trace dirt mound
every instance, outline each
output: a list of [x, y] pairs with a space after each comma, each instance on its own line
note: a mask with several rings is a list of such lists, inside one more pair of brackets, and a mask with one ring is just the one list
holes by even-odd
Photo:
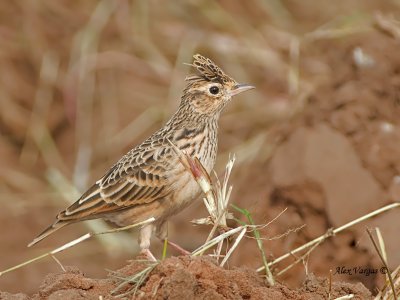
[[[272, 287], [268, 287], [266, 283], [254, 270], [243, 268], [224, 269], [220, 267], [209, 257], [171, 257], [163, 261], [154, 268], [142, 285], [136, 292], [136, 298], [143, 299], [269, 299], [326, 299], [328, 295], [328, 280], [309, 276], [300, 289], [293, 290], [278, 283]], [[0, 298], [4, 300], [29, 299], [97, 299], [101, 296], [105, 299], [112, 298], [111, 293], [119, 283], [117, 279], [93, 279], [85, 277], [82, 271], [74, 267], [69, 267], [66, 271], [47, 275], [37, 293], [30, 297], [24, 294], [18, 294], [0, 293]], [[331, 294], [333, 298], [349, 294], [354, 294], [356, 299], [370, 299], [372, 294], [361, 284], [354, 284], [336, 282], [332, 284]], [[145, 268], [146, 264], [142, 262], [130, 261], [126, 266], [116, 272], [118, 276], [127, 278]], [[129, 283], [124, 290], [118, 292], [124, 292], [128, 289], [133, 289]], [[127, 298], [134, 298], [133, 293], [129, 293]]]

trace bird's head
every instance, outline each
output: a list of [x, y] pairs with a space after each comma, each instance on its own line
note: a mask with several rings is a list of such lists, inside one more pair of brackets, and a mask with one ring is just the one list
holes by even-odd
[[186, 78], [187, 84], [182, 97], [181, 105], [188, 107], [190, 107], [191, 111], [199, 115], [208, 116], [212, 117], [219, 114], [232, 97], [240, 93], [254, 88], [253, 86], [246, 84], [238, 84], [235, 80], [224, 73], [221, 68], [208, 58], [204, 57], [199, 54], [195, 54], [193, 64], [190, 64], [197, 69], [198, 74], [189, 76]]

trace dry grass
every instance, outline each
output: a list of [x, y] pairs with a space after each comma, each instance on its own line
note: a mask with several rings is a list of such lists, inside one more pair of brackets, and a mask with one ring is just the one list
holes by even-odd
[[[47, 210], [54, 212], [64, 207], [101, 175], [128, 149], [161, 126], [177, 106], [188, 68], [182, 63], [191, 61], [192, 54], [199, 52], [209, 55], [238, 80], [258, 86], [250, 98], [235, 100], [221, 118], [221, 141], [217, 172], [221, 171], [231, 152], [236, 153], [237, 175], [246, 170], [249, 163], [265, 162], [270, 158], [279, 140], [274, 132], [269, 130], [271, 124], [291, 118], [303, 110], [309, 94], [329, 73], [330, 66], [304, 53], [303, 49], [323, 39], [339, 39], [346, 35], [367, 30], [376, 25], [393, 36], [398, 34], [397, 24], [380, 16], [374, 21], [370, 14], [358, 14], [339, 7], [332, 13], [329, 4], [319, 18], [300, 23], [292, 11], [302, 11], [301, 7], [282, 1], [209, 1], [167, 2], [162, 5], [156, 1], [105, 0], [75, 2], [45, 0], [41, 1], [8, 1], [0, 4], [0, 126], [1, 131], [0, 140], [0, 205], [15, 219], [21, 220], [30, 216], [31, 211], [36, 211], [35, 216], [45, 211], [43, 218], [51, 218]], [[112, 255], [117, 249], [129, 256], [132, 251], [132, 238], [117, 238], [100, 239], [106, 253]], [[88, 222], [91, 231], [103, 231], [106, 224]], [[318, 79], [314, 77], [312, 67], [317, 65], [322, 71]], [[93, 253], [99, 244], [90, 244], [86, 253]], [[19, 240], [16, 244], [20, 250], [27, 241]], [[306, 10], [316, 4], [303, 3]], [[9, 218], [8, 213], [1, 218]]]
[[[228, 8], [241, 8], [240, 3], [225, 7], [215, 3], [208, 7], [200, 4], [166, 5], [172, 14], [165, 14], [153, 2], [137, 1], [89, 1], [84, 5], [69, 6], [61, 2], [44, 1], [28, 4], [21, 2], [3, 3], [1, 17], [7, 25], [2, 32], [0, 61], [2, 77], [0, 84], [1, 95], [0, 99], [2, 136], [0, 142], [10, 149], [14, 162], [5, 164], [1, 174], [3, 185], [2, 202], [18, 193], [32, 193], [30, 181], [40, 180], [41, 190], [51, 190], [56, 186], [55, 193], [40, 197], [39, 206], [54, 200], [57, 207], [65, 207], [64, 199], [75, 200], [78, 193], [64, 186], [75, 187], [81, 192], [131, 146], [160, 126], [168, 117], [177, 105], [184, 78], [189, 68], [182, 64], [190, 61], [194, 52], [210, 53], [228, 72], [244, 82], [261, 82], [249, 71], [256, 66], [262, 70], [275, 70], [284, 79], [287, 64], [270, 45], [247, 24], [251, 14], [238, 23], [228, 12]], [[254, 93], [250, 103], [235, 105], [222, 122], [229, 122], [231, 118], [241, 117], [243, 126], [249, 119], [255, 118], [239, 107], [263, 103], [263, 87], [260, 83], [258, 92]], [[251, 144], [236, 143], [238, 136], [226, 136], [228, 140], [223, 148], [228, 149], [234, 144], [249, 149]], [[203, 16], [188, 20], [182, 13], [185, 9], [199, 12]], [[65, 184], [62, 189], [58, 188], [59, 183], [52, 179], [52, 174], [59, 174]], [[9, 15], [20, 15], [22, 24], [18, 26]], [[264, 115], [258, 114], [257, 120], [265, 124]], [[13, 185], [18, 174], [25, 175]], [[101, 224], [95, 224], [93, 230], [101, 229]], [[211, 14], [222, 16], [217, 21]], [[158, 23], [149, 22], [156, 16]], [[30, 205], [25, 201], [20, 201], [20, 205]], [[242, 36], [240, 43], [237, 36]]]
[[[239, 80], [257, 85], [257, 90], [249, 100], [238, 99], [224, 115], [221, 122], [223, 140], [219, 162], [226, 161], [229, 148], [238, 153], [238, 165], [268, 155], [271, 143], [265, 130], [279, 115], [274, 114], [274, 103], [265, 102], [266, 91], [279, 80], [285, 94], [286, 77], [290, 67], [280, 49], [289, 47], [291, 36], [274, 28], [250, 26], [254, 12], [250, 11], [238, 20], [230, 10], [243, 10], [243, 4], [187, 3], [180, 5], [169, 3], [162, 7], [151, 1], [104, 1], [72, 5], [62, 2], [45, 1], [27, 3], [20, 1], [0, 4], [0, 16], [6, 26], [0, 28], [1, 39], [0, 72], [0, 146], [8, 151], [1, 157], [0, 183], [1, 205], [15, 213], [14, 218], [25, 218], [33, 208], [36, 215], [49, 206], [53, 213], [46, 212], [42, 219], [51, 222], [53, 214], [67, 205], [108, 169], [124, 152], [162, 125], [177, 106], [188, 68], [183, 63], [191, 62], [192, 55], [199, 51], [212, 57], [230, 74]], [[110, 256], [119, 254], [131, 255], [135, 240], [123, 234], [117, 238], [111, 235], [99, 240], [102, 251]], [[108, 227], [101, 221], [84, 222], [88, 228], [80, 231], [104, 231]], [[272, 33], [283, 38], [278, 48], [260, 34], [260, 29], [266, 35]], [[98, 251], [98, 244], [90, 243], [86, 252]], [[31, 238], [26, 237], [15, 245], [21, 249]], [[188, 18], [184, 11], [197, 11], [193, 18]], [[268, 5], [257, 3], [258, 9], [269, 10]], [[274, 80], [265, 81], [266, 74], [274, 74]], [[45, 225], [36, 225], [32, 237]], [[251, 107], [260, 107], [256, 114], [251, 113]], [[233, 119], [241, 121], [231, 126]], [[293, 112], [285, 111], [285, 117]], [[41, 252], [50, 250], [42, 247]], [[276, 7], [271, 6], [275, 15]], [[18, 22], [13, 18], [19, 16]]]

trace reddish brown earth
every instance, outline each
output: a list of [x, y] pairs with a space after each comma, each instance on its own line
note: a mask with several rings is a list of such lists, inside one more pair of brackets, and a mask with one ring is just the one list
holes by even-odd
[[[400, 31], [381, 30], [374, 22], [373, 16], [378, 10], [387, 15], [399, 10], [389, 2], [346, 1], [330, 6], [315, 6], [315, 1], [286, 1], [291, 22], [264, 20], [262, 9], [221, 2], [226, 11], [262, 32], [263, 43], [254, 42], [254, 46], [267, 49], [261, 61], [256, 54], [231, 57], [214, 45], [206, 47], [216, 61], [258, 87], [252, 96], [233, 103], [221, 118], [220, 149], [217, 172], [222, 174], [228, 151], [236, 153], [238, 160], [230, 180], [234, 187], [231, 202], [250, 211], [257, 224], [266, 224], [287, 208], [283, 214], [261, 231], [267, 257], [270, 261], [323, 234], [332, 227], [337, 227], [382, 206], [400, 200]], [[58, 170], [67, 178], [72, 178], [78, 147], [75, 143], [79, 132], [70, 111], [77, 89], [67, 67], [71, 44], [77, 30], [86, 24], [96, 4], [88, 1], [87, 7], [80, 7], [79, 12], [67, 7], [49, 4], [46, 9], [9, 4], [1, 16], [6, 26], [0, 28], [2, 47], [0, 66], [1, 100], [0, 172], [1, 184], [0, 271], [55, 247], [88, 231], [83, 225], [70, 226], [34, 249], [25, 249], [26, 244], [51, 221], [54, 215], [67, 204], [48, 182], [48, 165]], [[366, 228], [380, 227], [385, 242], [390, 270], [400, 265], [399, 214], [397, 209], [362, 223], [322, 243], [303, 261], [278, 278], [278, 284], [271, 288], [254, 270], [263, 264], [254, 239], [244, 239], [229, 261], [229, 268], [219, 268], [208, 258], [168, 258], [153, 270], [136, 295], [143, 298], [196, 299], [326, 299], [330, 269], [333, 275], [332, 298], [353, 293], [360, 299], [369, 299], [384, 283], [385, 276], [378, 272], [373, 274], [336, 272], [343, 269], [380, 270], [382, 265], [366, 233]], [[167, 98], [169, 86], [184, 78], [185, 71], [167, 67], [157, 55], [147, 59], [138, 41], [130, 39], [132, 24], [125, 25], [128, 9], [122, 6], [105, 31], [102, 41], [106, 59], [99, 61], [98, 83], [94, 97], [95, 111], [90, 180], [95, 180], [126, 150], [161, 125], [176, 103], [156, 100]], [[51, 258], [0, 277], [0, 299], [97, 299], [101, 294], [106, 299], [118, 284], [104, 269], [117, 270], [135, 255], [135, 250], [121, 241], [108, 248], [95, 239], [57, 256], [64, 265], [74, 265], [63, 274]], [[54, 85], [54, 98], [47, 124], [63, 162], [57, 159], [56, 152], [43, 159], [27, 129], [34, 105], [33, 96], [38, 88], [42, 55], [50, 44], [60, 56], [60, 78]], [[359, 11], [367, 13], [370, 24], [352, 34], [304, 40], [300, 47], [299, 66], [299, 92], [293, 96], [288, 92], [287, 73], [290, 67], [291, 34], [303, 35], [333, 19]], [[209, 228], [189, 226], [188, 220], [206, 216], [200, 200], [170, 222], [170, 238], [190, 250], [197, 248], [207, 237]], [[175, 62], [176, 49], [168, 48], [164, 41], [186, 31], [188, 20], [176, 9], [174, 17], [158, 11], [158, 25], [150, 28], [153, 40], [163, 40], [166, 61]], [[113, 138], [148, 107], [156, 107], [147, 116], [151, 121], [139, 123], [140, 132], [121, 140]], [[203, 28], [205, 33], [224, 34], [219, 26], [199, 17], [192, 20], [196, 29]], [[144, 266], [131, 260], [119, 273], [129, 276]], [[353, 56], [358, 48], [374, 63], [358, 64]], [[101, 108], [110, 113], [118, 109], [118, 119], [103, 120]], [[224, 59], [237, 63], [236, 57], [243, 59], [243, 68], [233, 69]], [[275, 274], [291, 263], [292, 259], [273, 266]], [[14, 15], [23, 13], [26, 24], [21, 27]], [[121, 61], [106, 51], [110, 49], [124, 54]], [[159, 257], [161, 243], [153, 241], [153, 252]], [[98, 95], [115, 98], [112, 106]], [[237, 32], [232, 35], [239, 39], [249, 35]], [[264, 27], [263, 23], [274, 24], [274, 28]], [[23, 45], [16, 43], [26, 35]], [[107, 70], [108, 62], [114, 71]], [[23, 34], [14, 28], [25, 30]]]
[[[327, 299], [329, 291], [333, 299], [344, 295], [353, 294], [355, 299], [372, 299], [371, 292], [361, 284], [353, 284], [342, 282], [333, 282], [330, 290], [328, 280], [310, 275], [299, 289], [291, 289], [277, 282], [273, 287], [269, 287], [263, 279], [251, 269], [241, 268], [235, 268], [228, 270], [218, 267], [212, 259], [205, 257], [192, 258], [188, 257], [171, 257], [162, 262], [154, 268], [141, 287], [137, 290], [129, 283], [117, 288], [122, 281], [111, 278], [103, 279], [95, 279], [87, 278], [78, 268], [70, 267], [64, 272], [49, 274], [41, 284], [37, 293], [33, 295], [0, 293], [0, 297], [5, 300], [30, 299], [38, 300], [43, 299], [97, 299], [101, 296], [105, 299], [110, 299], [114, 296], [123, 295], [129, 298], [146, 299], [263, 299]], [[115, 272], [119, 277], [126, 278], [137, 273], [147, 266], [131, 260], [126, 266]]]

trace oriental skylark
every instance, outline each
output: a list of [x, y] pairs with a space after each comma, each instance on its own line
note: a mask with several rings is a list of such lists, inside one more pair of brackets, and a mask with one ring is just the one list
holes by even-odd
[[208, 173], [212, 170], [216, 160], [218, 137], [218, 122], [221, 112], [233, 96], [255, 87], [245, 84], [239, 84], [233, 79], [224, 73], [214, 62], [198, 54], [194, 58], [192, 66], [197, 69], [198, 74], [186, 77], [186, 83], [178, 110], [165, 125], [142, 143], [131, 150], [125, 155], [102, 177], [81, 196], [78, 200], [56, 216], [56, 221], [31, 242], [28, 246], [34, 245], [63, 226], [80, 221], [101, 218], [120, 226], [125, 226], [143, 221], [154, 216], [155, 222], [142, 226], [139, 236], [139, 246], [145, 254], [151, 255], [149, 249], [151, 236], [154, 232], [160, 239], [165, 239], [167, 234], [167, 222], [169, 218], [182, 210], [200, 196], [201, 190], [191, 174], [187, 172], [174, 151], [170, 142], [193, 157], [197, 157]]

